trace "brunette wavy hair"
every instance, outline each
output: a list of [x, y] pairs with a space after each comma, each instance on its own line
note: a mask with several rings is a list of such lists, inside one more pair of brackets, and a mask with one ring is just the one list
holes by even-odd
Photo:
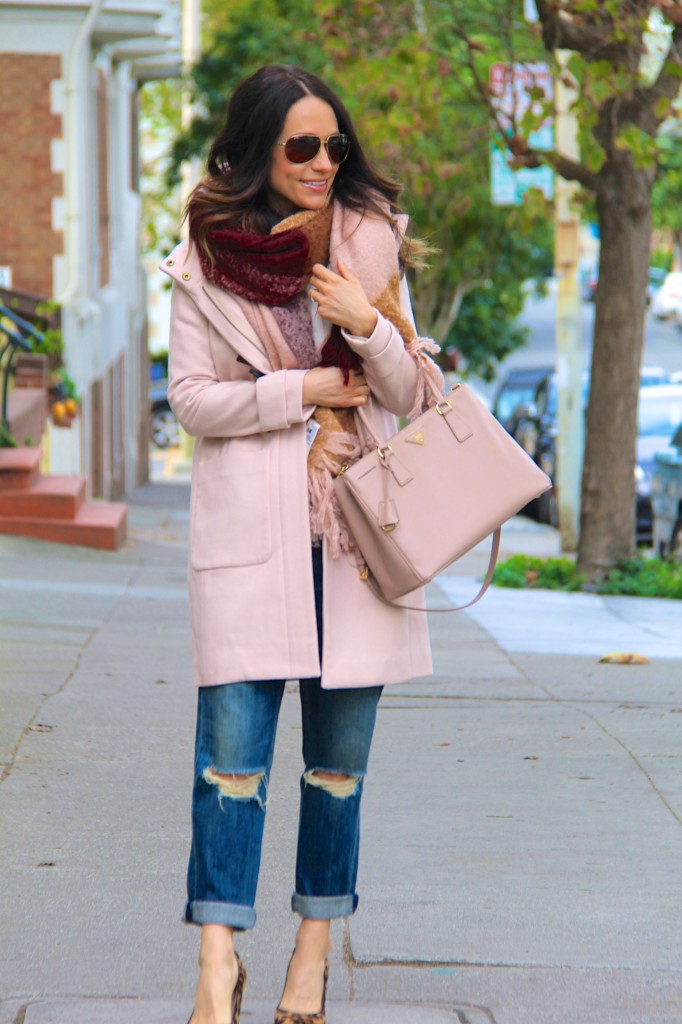
[[[290, 106], [309, 94], [323, 100], [333, 109], [341, 132], [349, 136], [351, 145], [348, 157], [340, 166], [334, 181], [334, 197], [347, 206], [362, 212], [366, 211], [391, 221], [391, 214], [401, 212], [397, 202], [402, 186], [377, 172], [367, 160], [347, 110], [336, 94], [317, 76], [299, 67], [268, 64], [240, 83], [231, 96], [224, 125], [212, 144], [207, 161], [207, 174], [190, 195], [185, 209], [191, 241], [213, 262], [210, 234], [215, 227], [233, 227], [255, 233], [268, 233], [280, 217], [269, 207], [267, 186], [272, 150], [278, 140]], [[413, 241], [405, 246], [404, 261], [409, 264], [419, 262], [419, 258], [410, 260], [409, 251], [421, 246]]]

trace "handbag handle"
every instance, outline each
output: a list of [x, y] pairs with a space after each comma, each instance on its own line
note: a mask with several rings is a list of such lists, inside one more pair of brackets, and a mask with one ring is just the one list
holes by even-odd
[[368, 450], [371, 448], [379, 448], [381, 443], [377, 438], [362, 407], [355, 407], [353, 411], [355, 415], [357, 429], [361, 450]]
[[[377, 438], [362, 407], [358, 406], [353, 409], [356, 419], [356, 423], [358, 427], [358, 436], [360, 441], [361, 449], [380, 448], [382, 444]], [[440, 393], [428, 376], [425, 379], [425, 385], [430, 394], [430, 405], [439, 403], [447, 400], [445, 393]], [[450, 387], [450, 394], [462, 386], [458, 383]]]

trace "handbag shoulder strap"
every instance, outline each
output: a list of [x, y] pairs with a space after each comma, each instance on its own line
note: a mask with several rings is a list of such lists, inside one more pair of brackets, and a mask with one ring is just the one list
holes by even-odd
[[501, 528], [497, 528], [492, 535], [491, 553], [485, 577], [479, 591], [470, 601], [460, 606], [441, 608], [424, 608], [402, 604], [397, 601], [391, 601], [384, 597], [366, 566], [360, 577], [365, 581], [377, 598], [387, 605], [397, 608], [428, 613], [447, 613], [466, 609], [479, 601], [488, 589], [493, 577], [499, 552], [501, 536]]

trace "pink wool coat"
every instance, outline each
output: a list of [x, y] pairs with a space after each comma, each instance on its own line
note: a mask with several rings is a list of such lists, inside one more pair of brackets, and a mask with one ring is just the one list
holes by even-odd
[[[319, 663], [307, 491], [306, 423], [314, 408], [302, 404], [303, 370], [272, 370], [265, 349], [231, 294], [205, 279], [197, 254], [183, 241], [160, 267], [173, 279], [168, 400], [186, 432], [196, 438], [192, 474], [189, 581], [195, 677], [198, 686], [250, 680], [320, 678], [325, 689], [396, 683], [432, 671], [426, 614], [383, 605], [360, 579], [352, 556], [333, 558], [324, 550], [323, 660]], [[386, 438], [395, 430], [395, 415], [406, 415], [413, 405], [417, 380], [415, 365], [395, 327], [380, 315], [371, 338], [347, 338], [360, 357], [372, 397], [366, 409], [378, 437]], [[410, 594], [409, 604], [423, 604], [423, 593]], [[402, 299], [404, 311], [411, 313], [405, 284]], [[264, 375], [255, 380], [250, 367]]]

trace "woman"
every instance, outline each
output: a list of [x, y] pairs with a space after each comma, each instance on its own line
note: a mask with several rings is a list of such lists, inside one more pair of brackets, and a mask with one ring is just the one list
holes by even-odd
[[300, 679], [304, 760], [293, 910], [302, 917], [275, 1020], [323, 1024], [332, 919], [355, 911], [360, 801], [381, 687], [432, 671], [425, 616], [381, 603], [359, 577], [358, 559], [333, 497], [333, 478], [361, 452], [352, 409], [362, 405], [380, 437], [394, 432], [396, 415], [409, 415], [423, 404], [425, 374], [437, 372], [425, 352], [435, 347], [416, 336], [403, 272], [405, 219], [395, 206], [399, 188], [370, 168], [343, 104], [318, 78], [298, 68], [269, 65], [244, 81], [231, 97], [225, 126], [211, 148], [206, 177], [187, 202], [191, 241], [181, 244], [161, 266], [173, 279], [169, 399], [184, 429], [197, 438], [193, 462], [189, 577], [196, 682], [199, 686], [192, 820], [193, 830], [185, 920], [202, 926], [199, 982], [191, 1024], [237, 1022], [246, 973], [234, 950], [234, 932], [252, 927], [268, 783], [279, 707], [286, 679]]

